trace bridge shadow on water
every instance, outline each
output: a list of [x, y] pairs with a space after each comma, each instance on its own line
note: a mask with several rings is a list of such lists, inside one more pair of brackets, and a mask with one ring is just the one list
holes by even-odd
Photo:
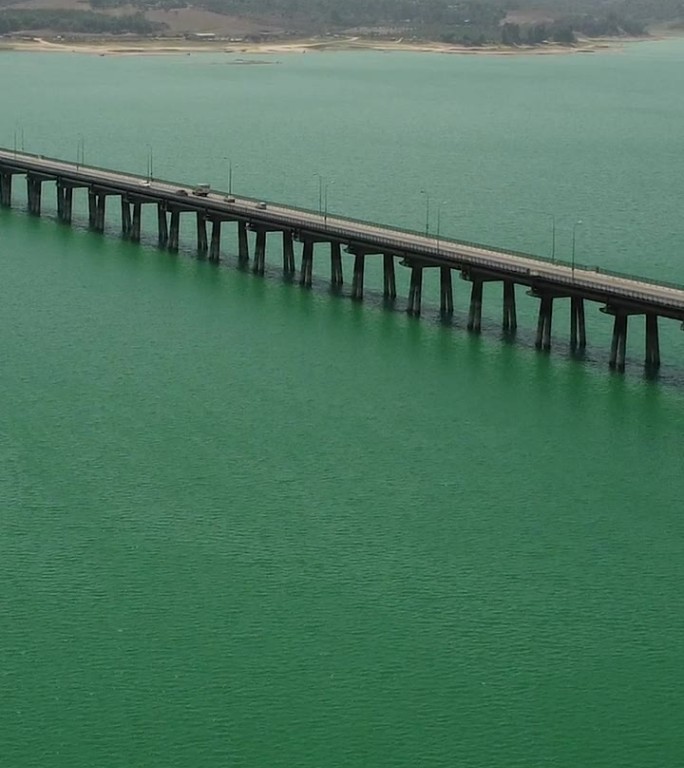
[[[191, 259], [209, 269], [234, 270], [247, 274], [264, 285], [277, 282], [293, 290], [310, 292], [318, 297], [329, 296], [331, 301], [353, 302], [360, 309], [356, 315], [360, 320], [366, 311], [381, 312], [408, 320], [408, 327], [414, 325], [461, 334], [470, 338], [468, 348], [475, 353], [482, 350], [482, 344], [495, 343], [533, 355], [544, 369], [555, 359], [580, 365], [585, 369], [603, 376], [608, 375], [631, 381], [641, 380], [648, 384], [656, 383], [678, 389], [684, 389], [684, 368], [664, 362], [656, 375], [646, 372], [642, 359], [635, 354], [627, 354], [625, 373], [612, 372], [608, 366], [608, 344], [590, 343], [584, 351], [572, 351], [567, 338], [553, 334], [551, 351], [536, 350], [535, 345], [535, 320], [530, 311], [518, 312], [521, 322], [515, 332], [502, 331], [501, 322], [484, 314], [479, 334], [467, 330], [467, 313], [457, 305], [451, 315], [443, 317], [436, 304], [430, 304], [434, 291], [428, 290], [422, 303], [420, 318], [407, 315], [407, 294], [401, 290], [401, 281], [397, 280], [399, 294], [395, 300], [385, 299], [371, 268], [361, 301], [351, 298], [351, 287], [347, 281], [339, 289], [332, 288], [324, 257], [318, 262], [321, 268], [317, 274], [315, 261], [311, 288], [300, 287], [298, 270], [292, 277], [284, 277], [279, 254], [274, 253], [266, 263], [263, 276], [252, 275], [252, 260], [245, 264], [239, 262], [237, 255], [222, 244], [221, 261], [217, 264], [197, 255], [197, 250], [182, 240], [176, 253], [159, 247], [156, 238], [143, 233], [139, 244], [121, 240], [117, 222], [113, 221], [106, 228], [105, 233], [110, 241], [116, 238], [133, 261], [153, 252], [171, 263], [177, 259]], [[54, 215], [48, 211], [39, 219], [31, 218], [26, 210], [15, 208], [12, 215], [20, 214], [36, 226], [46, 223], [57, 229], [59, 238], [87, 237], [93, 241], [93, 247], [97, 249], [97, 243], [103, 243], [102, 236], [89, 230], [87, 221], [75, 215], [70, 227], [61, 226]], [[350, 265], [345, 265], [345, 278], [351, 273]]]

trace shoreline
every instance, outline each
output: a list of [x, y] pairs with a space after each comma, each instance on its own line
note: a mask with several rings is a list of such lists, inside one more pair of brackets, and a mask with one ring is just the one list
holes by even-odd
[[201, 53], [218, 53], [260, 55], [296, 53], [300, 54], [351, 51], [406, 52], [439, 53], [457, 55], [496, 56], [549, 55], [602, 52], [621, 49], [628, 43], [665, 39], [659, 36], [632, 38], [598, 38], [594, 40], [587, 40], [571, 45], [552, 44], [514, 47], [498, 45], [487, 45], [475, 47], [425, 41], [383, 40], [355, 37], [343, 39], [309, 38], [287, 42], [266, 42], [262, 43], [215, 41], [200, 43], [182, 38], [142, 38], [124, 41], [116, 38], [69, 40], [35, 37], [31, 39], [0, 38], [0, 52], [53, 52], [82, 53], [101, 56], [152, 55], [171, 55]]

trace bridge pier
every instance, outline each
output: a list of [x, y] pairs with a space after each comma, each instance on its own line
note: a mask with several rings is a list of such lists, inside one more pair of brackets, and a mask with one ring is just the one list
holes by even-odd
[[221, 228], [222, 224], [221, 220], [217, 218], [212, 218], [211, 221], [212, 224], [211, 237], [209, 249], [209, 261], [213, 263], [219, 263], [220, 259]]
[[41, 212], [41, 207], [42, 185], [43, 179], [28, 173], [26, 177], [27, 181], [28, 210], [30, 215], [40, 216]]
[[166, 203], [161, 201], [157, 203], [158, 242], [159, 247], [164, 248], [167, 246], [169, 238], [169, 234]]
[[132, 224], [130, 234], [130, 238], [132, 242], [139, 243], [141, 239], [141, 220], [142, 204], [139, 202], [133, 202], [133, 211]]
[[481, 328], [483, 289], [483, 279], [476, 277], [471, 277], [472, 284], [471, 289], [471, 295], [468, 320], [467, 325], [467, 330], [479, 333]]
[[503, 280], [503, 319], [502, 324], [504, 332], [514, 333], [517, 328], [517, 319], [515, 289], [515, 283], [511, 280]]
[[383, 298], [386, 300], [393, 301], [397, 297], [395, 270], [395, 262], [394, 255], [390, 253], [383, 253]]
[[56, 185], [57, 201], [57, 209], [58, 219], [60, 222], [70, 224], [72, 220], [73, 198], [73, 187], [58, 180]]
[[646, 343], [645, 366], [648, 372], [654, 372], [658, 370], [660, 366], [659, 331], [658, 326], [658, 315], [651, 313], [645, 314], [646, 334]]
[[207, 227], [206, 224], [206, 213], [203, 211], [196, 211], [197, 251], [199, 257], [204, 258], [208, 251]]
[[283, 230], [282, 235], [283, 267], [283, 273], [285, 277], [290, 278], [294, 276], [296, 271], [294, 252], [293, 234], [291, 230]]
[[584, 299], [574, 296], [571, 299], [571, 307], [570, 328], [571, 334], [570, 345], [573, 352], [577, 349], [584, 350], [586, 346], [586, 331], [585, 320]]
[[550, 294], [542, 294], [540, 297], [540, 304], [538, 318], [537, 331], [535, 343], [535, 348], [549, 351], [551, 347], [551, 335], [553, 311], [553, 304], [554, 296]]
[[170, 222], [168, 242], [168, 251], [177, 252], [179, 248], [180, 226], [180, 210], [175, 208], [170, 208]]
[[249, 245], [247, 229], [247, 221], [238, 221], [238, 262], [240, 266], [244, 266], [249, 260]]
[[421, 312], [422, 289], [423, 275], [423, 265], [413, 264], [411, 268], [411, 274], [408, 300], [407, 313], [415, 317], [419, 317]]
[[360, 301], [363, 299], [364, 285], [365, 259], [365, 252], [356, 252], [354, 262], [351, 295], [352, 300]]
[[449, 316], [453, 314], [454, 305], [453, 300], [452, 271], [450, 267], [440, 267], [440, 312], [442, 316]]
[[11, 207], [12, 199], [12, 173], [8, 172], [0, 171], [0, 207]]
[[307, 238], [303, 239], [302, 259], [301, 263], [300, 284], [303, 287], [310, 288], [312, 284], [313, 256], [314, 246], [314, 240]]
[[122, 239], [129, 239], [131, 234], [132, 226], [132, 221], [130, 204], [127, 198], [122, 194], [121, 201], [121, 219]]
[[626, 346], [628, 319], [628, 314], [616, 308], [614, 316], [614, 324], [609, 363], [610, 369], [616, 369], [620, 372], [624, 372], [625, 368]]
[[252, 270], [255, 275], [263, 276], [265, 272], [266, 237], [267, 233], [267, 230], [263, 228], [256, 228], [255, 250], [254, 261]]
[[331, 241], [330, 246], [331, 270], [331, 286], [333, 290], [339, 290], [343, 284], [343, 274], [341, 252], [341, 246], [339, 242], [335, 241]]

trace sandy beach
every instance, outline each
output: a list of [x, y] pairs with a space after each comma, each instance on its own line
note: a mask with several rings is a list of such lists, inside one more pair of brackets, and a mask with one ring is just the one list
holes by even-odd
[[219, 52], [249, 54], [303, 54], [333, 51], [356, 51], [363, 50], [389, 52], [406, 51], [466, 55], [492, 55], [499, 56], [544, 55], [579, 53], [590, 53], [600, 50], [618, 49], [631, 40], [620, 39], [583, 41], [573, 45], [550, 44], [538, 46], [524, 46], [514, 47], [495, 45], [476, 47], [460, 46], [428, 41], [386, 40], [355, 37], [343, 38], [318, 38], [290, 41], [261, 43], [216, 41], [199, 42], [178, 38], [99, 39], [68, 40], [39, 37], [29, 38], [0, 38], [0, 51], [55, 52], [75, 52], [102, 56], [107, 55], [170, 55]]

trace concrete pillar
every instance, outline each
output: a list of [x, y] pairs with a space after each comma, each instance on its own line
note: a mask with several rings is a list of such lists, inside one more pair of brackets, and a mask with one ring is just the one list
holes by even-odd
[[196, 216], [197, 242], [197, 252], [198, 256], [203, 257], [207, 254], [208, 248], [206, 221], [206, 214], [202, 211], [197, 211]]
[[56, 186], [57, 217], [59, 222], [63, 222], [64, 193], [63, 187], [58, 180]]
[[625, 368], [627, 325], [628, 317], [626, 313], [620, 311], [616, 311], [614, 320], [614, 324], [609, 363], [610, 369], [616, 369], [620, 372], [623, 372]]
[[421, 308], [422, 289], [423, 267], [419, 265], [413, 265], [411, 271], [410, 287], [409, 291], [407, 311], [408, 314], [416, 317], [420, 316]]
[[121, 219], [122, 237], [127, 240], [131, 235], [132, 223], [130, 204], [126, 198], [122, 195], [121, 200]]
[[450, 267], [440, 267], [440, 311], [443, 316], [448, 316], [453, 314], [453, 299], [452, 276], [452, 271]]
[[133, 204], [133, 212], [132, 223], [130, 233], [130, 237], [133, 242], [139, 243], [141, 238], [141, 215], [142, 205], [139, 201]]
[[538, 319], [537, 332], [535, 343], [536, 349], [543, 349], [547, 352], [551, 347], [551, 334], [553, 306], [553, 296], [548, 295], [541, 296]]
[[165, 203], [159, 202], [157, 205], [158, 233], [158, 243], [159, 247], [166, 247], [168, 242], [169, 236], [167, 214]]
[[90, 189], [88, 191], [88, 208], [89, 228], [94, 230], [96, 228], [97, 214], [97, 196], [94, 190]]
[[341, 252], [341, 246], [339, 242], [331, 242], [330, 245], [331, 267], [331, 286], [334, 290], [338, 290], [343, 284], [343, 276]]
[[27, 177], [27, 186], [28, 208], [30, 215], [40, 216], [41, 210], [42, 180], [29, 174]]
[[481, 326], [482, 309], [483, 287], [483, 281], [474, 277], [472, 281], [470, 306], [467, 327], [469, 331], [480, 332]]
[[220, 261], [221, 222], [220, 219], [212, 219], [212, 229], [209, 253], [209, 258], [210, 262], [217, 263]]
[[104, 232], [106, 213], [106, 195], [102, 194], [97, 195], [96, 212], [96, 221], [95, 230], [101, 233]]
[[312, 284], [313, 253], [314, 249], [314, 240], [305, 239], [303, 243], [302, 257], [300, 279], [300, 285], [304, 287], [310, 288]]
[[515, 283], [511, 280], [503, 280], [503, 331], [514, 333], [517, 328], [517, 317], [515, 291]]
[[62, 185], [61, 200], [61, 221], [64, 223], [70, 224], [72, 220], [73, 198], [73, 187], [66, 185]]
[[365, 253], [357, 253], [355, 256], [354, 265], [351, 298], [354, 300], [362, 300], [363, 296], [364, 284], [365, 260]]
[[12, 174], [8, 172], [0, 172], [0, 207], [11, 207], [12, 195]]
[[238, 224], [238, 261], [241, 266], [245, 264], [249, 261], [249, 246], [247, 228], [247, 223], [241, 220]]
[[179, 248], [180, 222], [180, 211], [177, 209], [171, 209], [169, 234], [168, 243], [168, 248], [170, 251], [177, 252]]
[[293, 239], [293, 234], [291, 230], [284, 230], [282, 234], [283, 266], [283, 272], [285, 277], [291, 277], [296, 273]]
[[266, 238], [267, 234], [266, 230], [261, 228], [256, 230], [255, 253], [252, 272], [256, 275], [263, 276], [265, 272], [265, 264]]
[[395, 265], [394, 255], [387, 253], [383, 255], [383, 269], [384, 273], [383, 294], [384, 299], [391, 301], [395, 300], [397, 295], [396, 288]]
[[658, 324], [658, 316], [652, 313], [648, 313], [645, 318], [646, 324], [646, 348], [645, 365], [648, 371], [655, 371], [659, 369], [660, 365], [659, 335]]
[[583, 350], [586, 346], [586, 333], [585, 320], [584, 299], [577, 297], [571, 297], [571, 316], [570, 320], [571, 326], [571, 333], [570, 346], [573, 351], [577, 349]]

